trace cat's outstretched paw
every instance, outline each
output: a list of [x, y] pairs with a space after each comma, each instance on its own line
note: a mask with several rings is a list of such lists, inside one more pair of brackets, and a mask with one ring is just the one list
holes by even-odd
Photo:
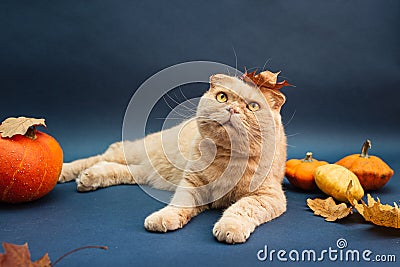
[[238, 219], [234, 218], [221, 218], [214, 226], [213, 230], [213, 234], [217, 239], [218, 241], [232, 244], [239, 243], [244, 243], [249, 237], [252, 232], [246, 224]]
[[179, 215], [177, 211], [172, 208], [167, 207], [165, 208], [160, 210], [150, 215], [145, 219], [144, 226], [148, 231], [157, 232], [165, 232], [175, 230], [183, 227], [184, 223], [181, 216]]
[[90, 169], [87, 169], [82, 172], [76, 180], [77, 186], [77, 190], [80, 192], [84, 192], [91, 191], [95, 190], [100, 187], [100, 177]]
[[60, 176], [58, 180], [59, 183], [63, 183], [75, 180], [77, 177], [76, 171], [75, 173], [71, 165], [71, 163], [64, 163], [62, 167], [62, 170]]

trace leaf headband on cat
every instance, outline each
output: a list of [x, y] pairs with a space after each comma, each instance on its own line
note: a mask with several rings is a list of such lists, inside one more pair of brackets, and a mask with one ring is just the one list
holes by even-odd
[[265, 88], [269, 89], [278, 90], [285, 86], [294, 86], [290, 84], [285, 80], [281, 81], [282, 82], [277, 82], [277, 78], [280, 73], [280, 71], [275, 73], [272, 72], [267, 70], [267, 71], [260, 72], [260, 73], [256, 75], [256, 70], [252, 72], [248, 73], [247, 69], [243, 75], [242, 75], [241, 79], [246, 82], [248, 82], [257, 85], [260, 89]]

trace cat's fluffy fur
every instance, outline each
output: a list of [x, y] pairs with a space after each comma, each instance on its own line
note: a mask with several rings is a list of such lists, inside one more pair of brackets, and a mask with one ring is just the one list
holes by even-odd
[[[277, 90], [261, 90], [235, 77], [218, 74], [210, 77], [210, 88], [201, 98], [195, 118], [170, 129], [146, 136], [143, 140], [112, 144], [104, 154], [64, 164], [60, 182], [76, 179], [78, 191], [87, 191], [118, 184], [147, 184], [159, 189], [175, 191], [174, 197], [169, 205], [147, 217], [143, 225], [148, 231], [164, 232], [181, 228], [193, 217], [209, 208], [225, 208], [224, 213], [213, 229], [214, 236], [220, 241], [231, 243], [244, 243], [256, 227], [281, 215], [286, 209], [286, 199], [281, 185], [284, 175], [286, 156], [286, 139], [281, 121], [280, 110], [286, 98]], [[229, 99], [224, 103], [218, 102], [215, 95], [223, 91]], [[259, 104], [260, 110], [250, 111], [247, 104], [254, 101]]]

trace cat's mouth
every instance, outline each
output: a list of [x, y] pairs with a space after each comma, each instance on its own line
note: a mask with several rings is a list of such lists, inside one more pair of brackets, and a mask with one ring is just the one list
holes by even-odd
[[220, 114], [220, 116], [209, 117], [205, 117], [205, 116], [199, 119], [200, 124], [206, 126], [214, 125], [214, 127], [218, 127], [225, 128], [230, 131], [240, 131], [242, 126], [242, 122], [239, 116], [239, 114]]
[[223, 123], [222, 122], [222, 126], [229, 126], [236, 129], [238, 125], [236, 124], [239, 124], [235, 121], [237, 120], [241, 121], [240, 120], [239, 118], [234, 118], [233, 116], [235, 115], [230, 114], [227, 120]]
[[227, 120], [223, 123], [222, 124], [222, 125], [226, 125], [233, 126], [231, 119], [232, 118], [228, 118], [228, 120]]

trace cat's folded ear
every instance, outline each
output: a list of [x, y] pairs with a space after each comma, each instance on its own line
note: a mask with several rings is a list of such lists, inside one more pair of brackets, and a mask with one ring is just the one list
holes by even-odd
[[284, 103], [285, 103], [286, 99], [285, 95], [278, 90], [270, 89], [266, 89], [262, 91], [266, 99], [273, 110], [277, 110], [279, 112]]
[[213, 88], [217, 86], [221, 86], [226, 84], [228, 80], [229, 78], [230, 80], [230, 76], [229, 76], [222, 74], [216, 74], [211, 76], [210, 77], [210, 86]]

